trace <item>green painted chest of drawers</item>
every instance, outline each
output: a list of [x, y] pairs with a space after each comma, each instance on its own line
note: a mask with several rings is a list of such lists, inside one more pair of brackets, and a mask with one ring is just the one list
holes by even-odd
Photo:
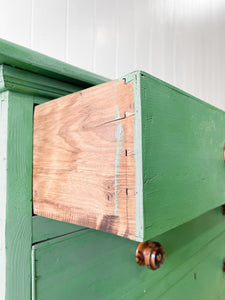
[[[153, 238], [165, 247], [166, 257], [163, 267], [154, 272], [135, 263], [135, 251], [138, 243], [119, 236], [33, 215], [32, 210], [32, 165], [33, 119], [34, 106], [65, 95], [108, 81], [104, 78], [84, 71], [32, 51], [1, 40], [0, 45], [0, 147], [0, 258], [0, 300], [52, 300], [62, 299], [66, 300], [85, 299], [171, 299], [184, 300], [189, 299], [220, 300], [225, 299], [225, 274], [223, 270], [223, 262], [225, 255], [225, 219], [218, 201], [207, 211], [203, 209], [199, 216], [188, 222], [179, 220], [180, 225]], [[186, 209], [195, 215], [194, 202]], [[223, 164], [223, 155], [219, 159]], [[225, 199], [221, 199], [222, 205]]]

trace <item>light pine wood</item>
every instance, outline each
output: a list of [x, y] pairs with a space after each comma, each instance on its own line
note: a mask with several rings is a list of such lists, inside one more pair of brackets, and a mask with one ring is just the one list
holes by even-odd
[[35, 107], [34, 119], [33, 178], [33, 196], [34, 214], [110, 232], [131, 239], [135, 239], [136, 230], [135, 225], [135, 170], [134, 147], [134, 105], [133, 82], [126, 83], [122, 80], [116, 80], [69, 95]]

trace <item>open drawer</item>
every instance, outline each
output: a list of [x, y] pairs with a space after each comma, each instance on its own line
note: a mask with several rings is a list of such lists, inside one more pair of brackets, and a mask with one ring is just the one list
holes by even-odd
[[136, 71], [120, 79], [101, 84], [40, 105], [35, 108], [34, 119], [33, 186], [33, 205], [35, 214], [100, 230], [109, 232], [138, 241], [143, 241], [167, 231], [192, 219], [224, 203], [225, 195], [225, 167], [224, 163], [225, 117], [224, 112], [182, 91], [143, 72]]

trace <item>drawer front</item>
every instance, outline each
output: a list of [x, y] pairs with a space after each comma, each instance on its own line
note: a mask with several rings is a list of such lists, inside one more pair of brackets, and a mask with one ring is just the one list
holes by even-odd
[[221, 213], [221, 209], [217, 208], [192, 221], [154, 238], [164, 246], [166, 253], [166, 257], [163, 267], [155, 271], [148, 270], [145, 266], [141, 267], [136, 264], [135, 259], [136, 242], [106, 233], [88, 229], [67, 235], [34, 245], [32, 250], [33, 280], [33, 299], [38, 300], [113, 299], [148, 299], [207, 300], [224, 299], [225, 287], [225, 275], [222, 270], [223, 260], [225, 256], [225, 218]]
[[224, 203], [225, 187], [224, 145], [225, 139], [225, 112], [214, 107], [143, 72], [134, 72], [120, 80], [112, 81], [36, 106], [34, 114], [33, 191], [34, 212], [38, 215], [116, 234], [137, 241], [144, 241], [185, 223]]

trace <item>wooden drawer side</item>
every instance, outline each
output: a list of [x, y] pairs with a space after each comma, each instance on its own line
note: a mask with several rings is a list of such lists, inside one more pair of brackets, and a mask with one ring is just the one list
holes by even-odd
[[135, 209], [135, 170], [134, 147], [134, 106], [133, 85], [131, 81], [128, 85], [122, 80], [116, 80], [69, 95], [36, 107], [34, 115], [33, 185], [34, 214], [106, 231], [132, 239], [136, 239]]

